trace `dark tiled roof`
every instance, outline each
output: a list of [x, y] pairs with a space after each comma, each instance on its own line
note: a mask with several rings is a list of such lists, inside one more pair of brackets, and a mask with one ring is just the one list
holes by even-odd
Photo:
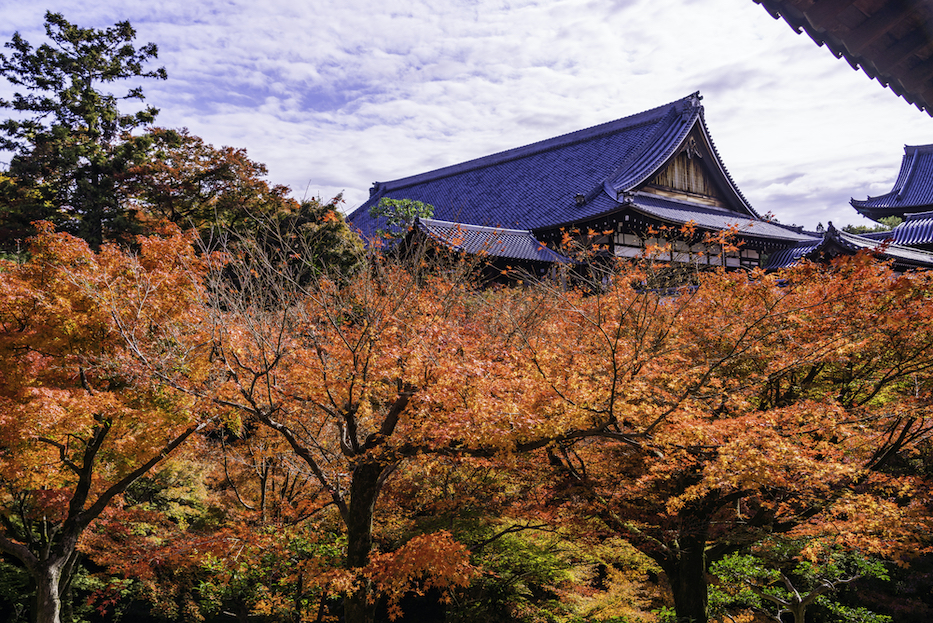
[[858, 235], [864, 238], [876, 241], [880, 243], [887, 241], [893, 242], [893, 232], [889, 229], [885, 231], [869, 232], [862, 233]]
[[769, 270], [775, 270], [791, 266], [801, 259], [815, 252], [822, 244], [823, 240], [817, 240], [812, 242], [804, 243], [780, 251], [769, 255], [767, 261], [765, 268]]
[[877, 253], [884, 259], [893, 260], [895, 267], [901, 270], [912, 268], [933, 268], [933, 253], [846, 232], [836, 229], [830, 224], [822, 239], [815, 243], [802, 243], [769, 256], [766, 269], [776, 269], [789, 266], [803, 258], [816, 259], [822, 254], [836, 255], [840, 253], [854, 253], [864, 250]]
[[427, 235], [432, 239], [453, 249], [473, 254], [486, 254], [496, 257], [554, 263], [571, 263], [571, 260], [551, 250], [538, 241], [530, 231], [477, 226], [432, 219], [418, 219], [415, 224], [416, 228]]
[[[369, 235], [386, 225], [368, 213], [382, 198], [417, 200], [434, 206], [434, 217], [446, 221], [489, 227], [537, 230], [585, 221], [621, 208], [621, 194], [650, 179], [675, 152], [692, 129], [698, 126], [708, 140], [698, 93], [635, 115], [540, 142], [414, 176], [374, 185], [370, 199], [348, 216], [348, 221], [364, 235]], [[757, 218], [720, 163], [716, 166], [746, 218]], [[582, 203], [575, 200], [579, 194], [585, 199]]]
[[892, 190], [888, 193], [875, 197], [869, 197], [863, 201], [851, 199], [850, 203], [857, 210], [870, 218], [878, 218], [889, 215], [902, 216], [911, 212], [928, 211], [933, 205], [933, 145], [923, 145], [921, 146], [906, 146], [898, 177]]
[[[879, 244], [877, 240], [868, 239], [857, 235], [836, 230], [840, 238], [852, 251], [867, 250], [877, 250], [885, 258], [894, 260], [896, 265], [907, 267], [916, 267], [933, 268], [933, 253], [928, 252], [896, 244]], [[827, 231], [827, 236], [831, 234]]]
[[887, 232], [887, 237], [892, 239], [895, 244], [907, 246], [920, 246], [933, 244], [933, 212], [922, 212], [913, 214], [905, 215], [905, 221], [894, 228], [891, 232]]
[[633, 198], [633, 209], [657, 219], [675, 224], [684, 224], [691, 221], [699, 228], [717, 231], [727, 230], [733, 227], [744, 236], [793, 242], [814, 241], [814, 237], [798, 230], [775, 223], [750, 218], [725, 209], [679, 201], [675, 201], [644, 193], [636, 193]]
[[853, 68], [861, 67], [865, 73], [933, 117], [933, 4], [928, 0], [821, 0], [753, 0], [766, 8], [775, 19], [782, 17], [798, 34], [804, 31], [820, 46], [825, 45], [836, 58], [844, 57]]

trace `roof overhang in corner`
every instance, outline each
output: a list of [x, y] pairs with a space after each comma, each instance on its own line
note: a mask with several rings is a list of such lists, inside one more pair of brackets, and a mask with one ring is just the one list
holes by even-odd
[[775, 19], [782, 18], [798, 33], [805, 32], [820, 46], [825, 45], [838, 58], [845, 58], [853, 68], [861, 68], [870, 78], [874, 78], [910, 103], [933, 116], [933, 4], [927, 0], [876, 0], [864, 3], [850, 0], [752, 0], [764, 7]]

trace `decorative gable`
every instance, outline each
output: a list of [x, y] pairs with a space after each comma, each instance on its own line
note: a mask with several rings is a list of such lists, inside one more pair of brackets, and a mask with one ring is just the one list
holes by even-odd
[[685, 194], [687, 199], [718, 205], [724, 205], [722, 196], [713, 180], [705, 163], [703, 154], [698, 149], [694, 138], [690, 137], [682, 151], [678, 154], [655, 176], [648, 183], [645, 188], [656, 190], [661, 195], [673, 197]]

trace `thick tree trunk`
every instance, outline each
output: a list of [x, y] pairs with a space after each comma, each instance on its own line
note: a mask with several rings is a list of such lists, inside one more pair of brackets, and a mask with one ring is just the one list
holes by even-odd
[[[386, 466], [378, 462], [363, 462], [354, 468], [350, 489], [350, 497], [346, 521], [348, 542], [347, 547], [347, 568], [351, 570], [365, 567], [369, 561], [369, 556], [372, 546], [372, 528], [375, 505], [381, 486], [380, 478]], [[376, 604], [373, 598], [371, 584], [367, 581], [362, 581], [359, 589], [346, 597], [344, 609], [346, 623], [372, 623], [375, 617]]]
[[35, 619], [36, 623], [61, 623], [61, 598], [60, 593], [61, 573], [60, 564], [43, 565], [36, 572], [34, 578], [36, 582], [36, 608]]
[[678, 540], [679, 546], [677, 554], [661, 563], [670, 583], [674, 599], [677, 621], [684, 623], [707, 623], [708, 589], [706, 570], [705, 538], [694, 536], [683, 536]]

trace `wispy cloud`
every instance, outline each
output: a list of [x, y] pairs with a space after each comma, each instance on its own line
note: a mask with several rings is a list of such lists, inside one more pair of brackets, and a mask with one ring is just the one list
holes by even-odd
[[272, 181], [290, 185], [296, 195], [345, 193], [349, 209], [363, 201], [371, 184], [462, 161], [639, 112], [701, 89], [711, 133], [732, 175], [758, 211], [773, 211], [782, 221], [808, 224], [857, 221], [847, 199], [887, 191], [896, 175], [903, 144], [933, 143], [933, 120], [779, 22], [750, 0], [560, 0], [545, 2], [526, 0], [373, 1], [369, 0], [166, 1], [48, 0], [42, 9], [0, 0], [4, 16], [0, 36], [7, 41], [14, 30], [38, 42], [45, 7], [83, 26], [104, 27], [126, 18], [137, 28], [139, 42], [156, 41], [170, 80], [144, 84], [150, 102], [162, 109], [160, 124], [187, 127], [210, 143], [248, 148], [251, 157], [268, 164]]

